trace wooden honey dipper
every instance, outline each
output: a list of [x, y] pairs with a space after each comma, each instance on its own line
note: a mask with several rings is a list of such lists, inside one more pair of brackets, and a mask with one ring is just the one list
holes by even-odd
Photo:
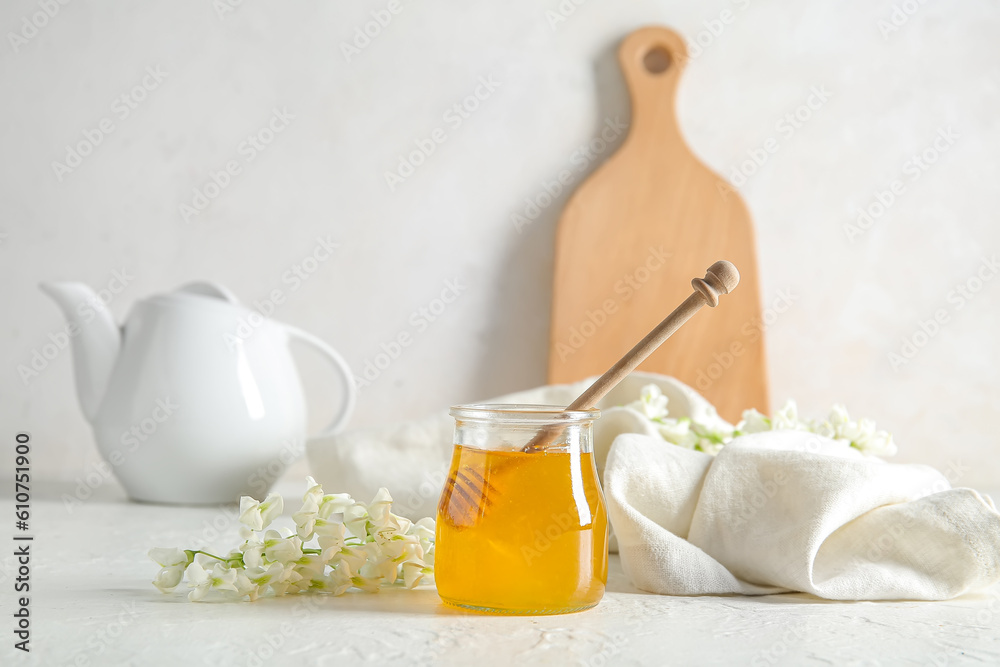
[[[589, 410], [614, 387], [618, 384], [699, 310], [705, 305], [717, 307], [721, 295], [730, 293], [739, 284], [739, 272], [732, 263], [722, 260], [714, 263], [707, 269], [705, 277], [692, 279], [693, 293], [688, 297], [628, 352], [567, 407], [566, 411]], [[457, 469], [447, 480], [439, 507], [441, 514], [454, 525], [472, 525], [476, 516], [482, 513], [499, 493], [478, 471]], [[543, 427], [524, 447], [522, 452], [542, 451], [559, 436], [565, 426], [556, 424]]]

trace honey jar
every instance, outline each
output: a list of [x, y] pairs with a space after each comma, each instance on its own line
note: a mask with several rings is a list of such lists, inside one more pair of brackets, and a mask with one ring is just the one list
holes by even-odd
[[[450, 409], [456, 421], [453, 454], [449, 474], [438, 508], [435, 554], [435, 577], [440, 597], [449, 605], [496, 614], [555, 614], [579, 611], [595, 606], [603, 596], [607, 577], [608, 527], [606, 509], [593, 454], [593, 422], [601, 415], [597, 409], [570, 411], [560, 407], [529, 405], [462, 405]], [[549, 432], [543, 447], [536, 448], [531, 445], [541, 430]]]

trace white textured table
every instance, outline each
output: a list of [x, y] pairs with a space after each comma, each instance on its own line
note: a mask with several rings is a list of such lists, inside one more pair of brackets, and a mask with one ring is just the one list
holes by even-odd
[[236, 539], [235, 508], [174, 508], [126, 503], [119, 489], [110, 484], [69, 513], [59, 496], [71, 488], [35, 488], [32, 512], [31, 655], [12, 648], [13, 549], [3, 549], [3, 641], [0, 664], [65, 665], [411, 665], [415, 664], [498, 665], [902, 665], [1000, 665], [1000, 588], [948, 602], [838, 603], [800, 595], [684, 598], [649, 595], [630, 588], [616, 558], [612, 558], [608, 595], [597, 608], [580, 614], [548, 617], [490, 617], [457, 612], [442, 605], [432, 588], [414, 591], [390, 590], [377, 594], [351, 593], [341, 597], [300, 596], [247, 603], [188, 603], [182, 593], [162, 595], [149, 583], [158, 568], [145, 555], [150, 546], [235, 545]]

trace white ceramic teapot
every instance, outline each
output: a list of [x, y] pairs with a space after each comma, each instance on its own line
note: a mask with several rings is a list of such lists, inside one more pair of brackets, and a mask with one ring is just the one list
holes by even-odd
[[91, 423], [99, 449], [132, 499], [150, 502], [196, 504], [234, 502], [243, 494], [260, 498], [283, 469], [304, 451], [307, 426], [305, 396], [288, 345], [290, 338], [301, 341], [324, 353], [342, 378], [344, 396], [331, 424], [318, 435], [331, 435], [353, 410], [356, 389], [352, 374], [343, 358], [320, 339], [293, 327], [266, 318], [240, 304], [226, 288], [202, 281], [135, 303], [121, 330], [92, 288], [80, 283], [46, 283], [40, 287], [59, 304], [69, 323], [68, 333], [72, 336], [76, 387], [83, 413]]

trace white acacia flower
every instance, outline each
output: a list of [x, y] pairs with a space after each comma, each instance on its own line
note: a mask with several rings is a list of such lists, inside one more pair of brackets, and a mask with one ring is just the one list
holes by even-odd
[[408, 534], [414, 522], [405, 517], [393, 514], [391, 514], [393, 527], [396, 534]]
[[848, 440], [850, 445], [856, 448], [865, 454], [874, 455], [893, 456], [896, 452], [896, 447], [890, 434], [885, 431], [878, 431], [874, 422], [868, 419], [862, 419], [857, 422], [849, 422], [842, 430], [843, 439]]
[[352, 506], [356, 503], [349, 494], [344, 493], [342, 494], [325, 494], [319, 504], [319, 509], [318, 513], [321, 519], [328, 519], [335, 514], [342, 514], [347, 508]]
[[179, 566], [164, 567], [159, 571], [153, 581], [153, 585], [158, 588], [161, 592], [166, 593], [173, 591], [182, 581], [187, 565]]
[[240, 547], [243, 554], [243, 561], [246, 568], [256, 568], [263, 567], [263, 556], [264, 542], [262, 537], [255, 533], [250, 535]]
[[295, 572], [305, 579], [312, 579], [323, 575], [326, 568], [326, 562], [322, 560], [321, 555], [309, 553], [302, 556], [291, 564]]
[[353, 548], [344, 546], [329, 562], [336, 563], [338, 567], [345, 565], [354, 573], [358, 572], [364, 566], [368, 559], [368, 555], [362, 547], [355, 547]]
[[351, 583], [356, 587], [367, 592], [374, 593], [379, 591], [381, 584], [381, 579], [376, 577], [371, 577], [359, 575], [351, 577]]
[[418, 561], [410, 561], [402, 564], [401, 569], [405, 587], [409, 589], [415, 588], [423, 580], [433, 573], [433, 569]]
[[334, 595], [341, 595], [353, 586], [353, 576], [350, 567], [346, 564], [342, 563], [332, 571], [328, 577], [328, 591]]
[[423, 556], [423, 549], [417, 536], [396, 535], [391, 539], [384, 542], [379, 545], [383, 557], [395, 563], [400, 563], [414, 559], [421, 559]]
[[369, 536], [371, 541], [379, 545], [384, 545], [402, 535], [402, 531], [399, 528], [398, 517], [392, 515], [388, 520], [381, 525], [369, 524]]
[[827, 420], [833, 429], [835, 430], [843, 428], [850, 423], [850, 418], [847, 412], [846, 407], [842, 404], [834, 404], [831, 408]]
[[845, 408], [839, 404], [832, 405], [832, 407], [826, 419], [814, 421], [811, 425], [812, 432], [822, 436], [841, 441], [850, 444], [850, 438], [844, 438], [845, 430], [850, 427], [850, 420]]
[[303, 497], [303, 504], [300, 510], [292, 515], [293, 520], [296, 526], [296, 531], [301, 540], [308, 541], [313, 537], [313, 531], [323, 497], [323, 488], [311, 477], [307, 477], [308, 488]]
[[870, 439], [874, 434], [876, 430], [876, 425], [872, 420], [866, 419], [862, 419], [857, 422], [850, 422], [844, 426], [842, 430], [844, 437], [852, 442], [864, 442]]
[[661, 436], [670, 443], [693, 450], [699, 438], [691, 431], [691, 424], [690, 420], [686, 418], [678, 419], [667, 418], [662, 420], [657, 424], [657, 428]]
[[433, 568], [435, 543], [435, 522], [433, 518], [425, 517], [414, 524], [408, 533], [419, 538], [423, 553], [422, 558], [426, 566]]
[[355, 537], [362, 539], [367, 539], [368, 535], [368, 529], [367, 529], [369, 517], [367, 508], [361, 503], [357, 503], [345, 508], [343, 514], [344, 524], [348, 532]]
[[794, 400], [788, 399], [782, 408], [776, 411], [771, 421], [773, 430], [810, 430], [808, 424], [799, 419], [797, 406]]
[[329, 561], [335, 553], [339, 552], [345, 545], [346, 529], [343, 523], [318, 519], [315, 528], [315, 534], [318, 539], [319, 546], [323, 551], [323, 557], [325, 561]]
[[174, 548], [153, 548], [148, 553], [149, 557], [155, 562], [160, 565], [161, 569], [153, 580], [153, 584], [162, 592], [167, 593], [176, 588], [182, 580], [186, 569], [193, 560], [194, 554], [192, 552]]
[[148, 555], [151, 559], [162, 567], [168, 567], [177, 566], [182, 564], [186, 566], [193, 560], [193, 554], [187, 551], [175, 548], [165, 548], [159, 547], [149, 550]]
[[263, 502], [259, 502], [252, 497], [244, 496], [240, 498], [240, 522], [250, 529], [257, 531], [265, 529], [276, 517], [280, 516], [283, 510], [283, 497], [275, 493], [270, 493]]
[[293, 567], [286, 567], [284, 576], [280, 581], [274, 580], [269, 584], [270, 590], [277, 596], [281, 596], [291, 592], [297, 592], [297, 585], [301, 579], [301, 575], [294, 571]]
[[296, 526], [296, 534], [304, 541], [309, 541], [313, 536], [319, 507], [317, 503], [310, 499], [305, 502], [300, 510], [291, 516]]
[[415, 535], [420, 539], [423, 544], [426, 541], [433, 541], [435, 537], [435, 533], [436, 523], [434, 519], [429, 517], [425, 517], [412, 524], [406, 534]]
[[323, 497], [324, 493], [322, 486], [311, 476], [306, 476], [307, 490], [303, 497], [303, 502], [306, 503], [311, 501], [318, 506]]
[[280, 564], [276, 563], [268, 567], [258, 567], [246, 568], [232, 567], [236, 574], [235, 584], [238, 597], [247, 596], [252, 602], [268, 591], [270, 584], [283, 582], [285, 570]]
[[361, 548], [367, 553], [367, 562], [359, 569], [359, 575], [365, 578], [375, 580], [380, 580], [390, 584], [394, 582], [398, 576], [398, 563], [393, 561], [382, 550], [379, 546], [373, 543], [370, 543]]
[[245, 569], [234, 568], [236, 575], [235, 585], [236, 589], [236, 594], [241, 597], [247, 596], [251, 602], [259, 598], [260, 591], [260, 587], [251, 580], [248, 575]]
[[394, 516], [390, 511], [392, 500], [391, 496], [386, 488], [382, 487], [378, 491], [372, 501], [368, 504], [367, 509], [370, 521], [376, 526], [382, 528], [391, 524], [396, 525], [393, 521]]
[[879, 430], [872, 434], [870, 438], [865, 442], [857, 446], [863, 453], [876, 456], [894, 456], [897, 452], [897, 447], [894, 442], [891, 434], [883, 430]]
[[755, 409], [751, 408], [743, 412], [742, 418], [735, 430], [742, 434], [749, 434], [768, 431], [772, 430], [772, 424], [770, 419]]
[[268, 531], [264, 544], [264, 549], [263, 554], [265, 559], [270, 562], [276, 562], [284, 564], [300, 559], [303, 556], [301, 548], [302, 543], [301, 539], [296, 536], [286, 537], [282, 537], [275, 531]]
[[302, 557], [301, 545], [302, 541], [298, 536], [284, 537], [276, 530], [268, 530], [263, 537], [255, 534], [241, 546], [244, 562], [247, 567], [260, 567], [275, 562], [284, 564], [297, 560]]
[[189, 600], [194, 601], [201, 601], [210, 590], [216, 590], [237, 593], [238, 589], [235, 584], [237, 576], [236, 571], [220, 562], [215, 563], [211, 571], [206, 570], [199, 562], [195, 561], [187, 569], [189, 587], [193, 589], [189, 594]]
[[320, 561], [314, 566], [311, 560], [318, 557], [314, 555], [308, 555], [303, 557], [306, 562], [295, 563], [293, 572], [289, 577], [289, 586], [287, 592], [292, 593], [305, 592], [312, 589], [319, 590], [325, 590], [327, 582], [325, 573], [326, 565]]
[[628, 404], [625, 406], [639, 412], [649, 419], [654, 421], [666, 418], [668, 414], [668, 397], [662, 394], [662, 391], [658, 385], [652, 384], [648, 384], [640, 389], [640, 398], [636, 401]]

